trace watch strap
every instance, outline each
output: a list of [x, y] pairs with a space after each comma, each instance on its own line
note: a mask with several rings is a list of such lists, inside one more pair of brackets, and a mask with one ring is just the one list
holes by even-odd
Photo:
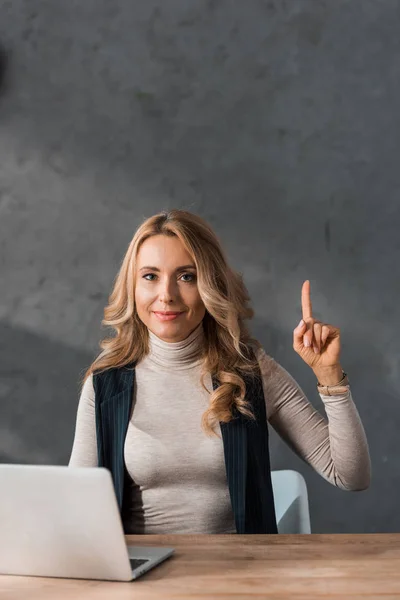
[[325, 386], [321, 385], [318, 381], [317, 385], [317, 389], [320, 394], [331, 396], [337, 395], [341, 395], [348, 392], [349, 386], [349, 382], [348, 375], [344, 371], [342, 372], [343, 376], [342, 378], [336, 385]]

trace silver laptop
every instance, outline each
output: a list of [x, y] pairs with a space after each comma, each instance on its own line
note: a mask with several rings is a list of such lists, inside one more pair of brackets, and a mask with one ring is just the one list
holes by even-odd
[[4, 465], [0, 466], [0, 574], [129, 581], [137, 578], [173, 554], [173, 548], [133, 547], [126, 545], [121, 519], [110, 472], [103, 468], [78, 468], [55, 466]]

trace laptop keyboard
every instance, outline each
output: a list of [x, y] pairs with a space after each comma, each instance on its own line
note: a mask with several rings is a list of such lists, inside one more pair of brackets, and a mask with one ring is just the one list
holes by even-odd
[[129, 559], [132, 570], [133, 570], [146, 563], [149, 562], [150, 559]]

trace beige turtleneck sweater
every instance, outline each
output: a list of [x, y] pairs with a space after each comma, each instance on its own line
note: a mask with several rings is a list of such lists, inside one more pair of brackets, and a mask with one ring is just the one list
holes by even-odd
[[[166, 343], [150, 332], [150, 352], [136, 367], [136, 380], [132, 413], [125, 441], [125, 464], [133, 482], [128, 490], [129, 509], [124, 516], [124, 528], [127, 533], [167, 534], [172, 533], [235, 533], [234, 520], [229, 495], [221, 437], [208, 437], [201, 428], [201, 417], [208, 404], [209, 395], [200, 384], [201, 362], [199, 355], [203, 341], [203, 329], [201, 324], [185, 341], [176, 343]], [[333, 396], [320, 395], [324, 403], [327, 419], [313, 407], [295, 381], [283, 367], [261, 350], [258, 357], [262, 375], [268, 422], [294, 451], [329, 482], [344, 489], [357, 490], [369, 486], [370, 464], [368, 447], [363, 427], [349, 389], [344, 394]], [[79, 402], [74, 443], [69, 466], [97, 466], [94, 393], [92, 376], [84, 384]], [[208, 389], [213, 389], [210, 375], [205, 382]]]

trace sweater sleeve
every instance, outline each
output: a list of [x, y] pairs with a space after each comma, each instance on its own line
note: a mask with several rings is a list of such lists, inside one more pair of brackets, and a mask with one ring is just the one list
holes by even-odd
[[320, 395], [325, 407], [326, 418], [313, 407], [298, 384], [282, 366], [260, 349], [257, 354], [261, 371], [268, 421], [283, 440], [293, 449], [295, 453], [317, 471], [321, 476], [334, 485], [345, 490], [364, 490], [370, 485], [370, 459], [368, 445], [364, 429], [349, 387], [347, 392], [340, 395], [332, 396]]
[[94, 403], [95, 394], [93, 386], [93, 379], [91, 374], [84, 383], [80, 397], [77, 414], [74, 440], [69, 466], [74, 467], [98, 467], [95, 417], [95, 401]]

